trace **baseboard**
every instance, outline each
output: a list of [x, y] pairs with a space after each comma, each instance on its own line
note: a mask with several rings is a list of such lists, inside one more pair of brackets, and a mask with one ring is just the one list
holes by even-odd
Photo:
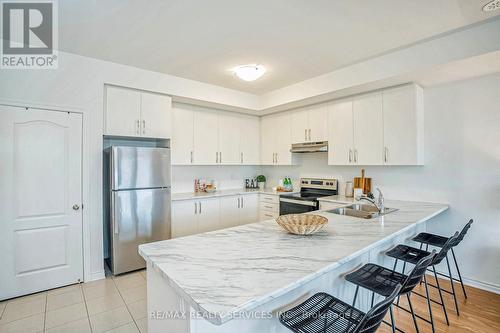
[[90, 277], [91, 278], [87, 281], [84, 282], [89, 282], [97, 280], [100, 280], [105, 278], [105, 271], [103, 270], [104, 271], [96, 272], [91, 273]]
[[[500, 285], [484, 282], [468, 278], [462, 277], [464, 284], [468, 286], [483, 290], [497, 294], [500, 294]], [[432, 278], [434, 278], [433, 274], [427, 271], [426, 275]], [[439, 276], [440, 280], [441, 279], [447, 280], [447, 278], [442, 276]], [[438, 270], [437, 272], [444, 273], [442, 272]], [[456, 277], [458, 276], [453, 276]]]
[[464, 284], [473, 287], [487, 291], [497, 294], [500, 294], [500, 285], [489, 283], [484, 282], [472, 279], [464, 278], [463, 279]]

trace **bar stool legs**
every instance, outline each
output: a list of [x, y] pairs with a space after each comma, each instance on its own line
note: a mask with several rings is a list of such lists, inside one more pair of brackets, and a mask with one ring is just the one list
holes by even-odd
[[432, 328], [432, 332], [435, 333], [435, 328], [432, 311], [431, 300], [426, 276], [425, 273], [423, 277], [424, 281], [424, 285], [425, 285], [427, 303], [429, 311], [430, 320]]
[[452, 246], [451, 250], [453, 258], [458, 275], [464, 295], [465, 299], [467, 299], [467, 294], [464, 285], [459, 268], [454, 251], [453, 247]]
[[396, 333], [396, 326], [394, 316], [393, 310], [393, 306], [391, 303], [390, 309], [389, 307], [390, 313], [391, 323], [392, 333]]
[[449, 327], [449, 321], [445, 304], [444, 305], [444, 300], [438, 278], [435, 266], [432, 266], [433, 271], [437, 286], [438, 291], [439, 293], [441, 305], [442, 306], [446, 321], [446, 322]]
[[446, 257], [445, 257], [449, 275], [449, 279], [451, 284], [452, 292], [454, 299], [456, 311], [458, 316], [460, 315], [459, 312], [457, 299], [454, 284], [449, 261], [447, 254]]
[[419, 330], [414, 311], [410, 296], [410, 293], [409, 293], [405, 296], [407, 296], [407, 299], [410, 309], [416, 332], [417, 333], [419, 333]]

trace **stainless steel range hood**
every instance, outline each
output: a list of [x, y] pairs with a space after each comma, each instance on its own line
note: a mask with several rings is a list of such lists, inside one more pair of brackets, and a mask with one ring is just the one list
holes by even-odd
[[328, 141], [323, 141], [319, 142], [314, 142], [302, 143], [292, 144], [291, 150], [289, 150], [293, 153], [306, 153], [323, 152], [327, 152], [328, 150]]

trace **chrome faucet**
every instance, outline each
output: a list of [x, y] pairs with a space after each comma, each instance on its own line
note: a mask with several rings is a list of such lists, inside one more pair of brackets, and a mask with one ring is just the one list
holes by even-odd
[[378, 188], [375, 189], [379, 192], [377, 203], [374, 199], [372, 199], [366, 196], [362, 196], [358, 198], [359, 201], [363, 200], [367, 201], [371, 203], [378, 209], [379, 213], [383, 213], [385, 209], [384, 198], [384, 197], [381, 190]]

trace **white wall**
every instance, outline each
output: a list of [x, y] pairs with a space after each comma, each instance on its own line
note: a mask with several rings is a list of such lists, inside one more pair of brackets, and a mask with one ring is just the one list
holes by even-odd
[[84, 158], [83, 162], [84, 182], [84, 227], [88, 230], [89, 238], [84, 238], [84, 242], [91, 245], [84, 248], [85, 280], [104, 278], [102, 234], [102, 170], [103, 100], [104, 83], [108, 83], [152, 91], [194, 99], [201, 99], [216, 104], [234, 105], [241, 108], [254, 109], [258, 107], [258, 96], [194, 81], [117, 64], [60, 52], [59, 57], [59, 68], [55, 70], [0, 70], [0, 103], [19, 104], [24, 106], [52, 108], [82, 112], [84, 124]]
[[[449, 203], [452, 208], [432, 224], [431, 231], [445, 235], [451, 235], [455, 230], [459, 230], [470, 218], [474, 218], [475, 222], [465, 240], [457, 249], [457, 253], [461, 260], [462, 274], [472, 283], [479, 283], [485, 288], [500, 290], [500, 195], [500, 74], [433, 87], [425, 89], [425, 167], [366, 167], [367, 177], [373, 177], [374, 184], [382, 189], [386, 198]], [[272, 183], [284, 176], [296, 178], [313, 176], [338, 178], [344, 182], [359, 174], [361, 167], [346, 167], [328, 166], [326, 154], [318, 154], [300, 155], [300, 166], [282, 167], [264, 167], [263, 172]]]

